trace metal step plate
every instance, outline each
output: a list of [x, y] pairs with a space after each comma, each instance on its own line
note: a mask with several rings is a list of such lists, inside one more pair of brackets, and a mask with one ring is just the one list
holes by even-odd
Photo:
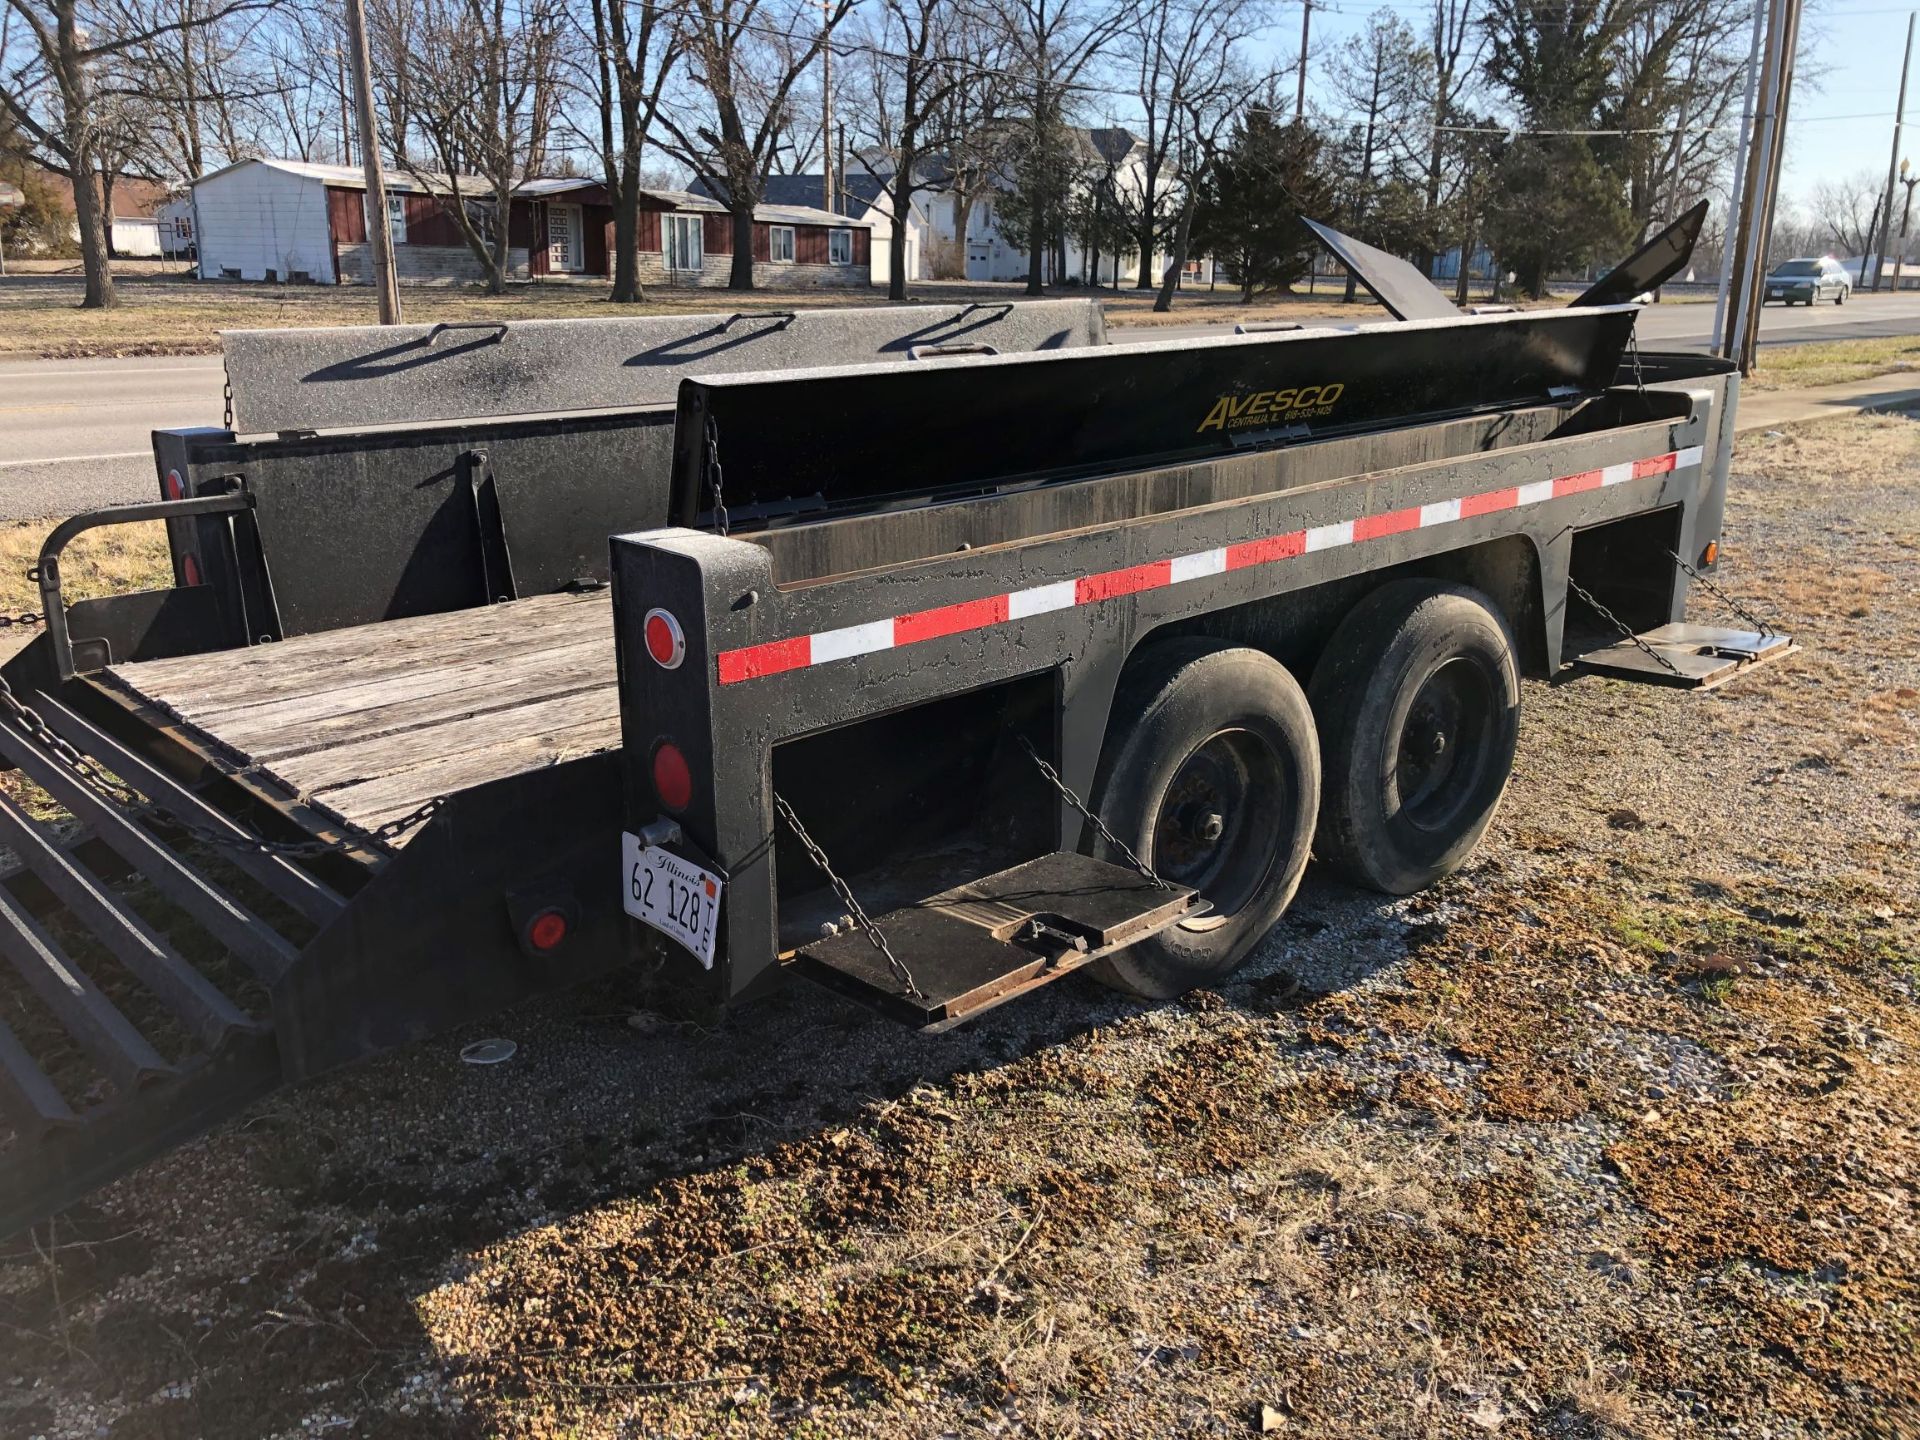
[[855, 927], [802, 948], [788, 964], [797, 972], [920, 1028], [942, 1029], [1156, 933], [1205, 909], [1205, 902], [1190, 887], [1161, 887], [1126, 867], [1074, 853], [1056, 852], [877, 917], [875, 922], [922, 992], [913, 994], [863, 932]]
[[1762, 664], [1780, 659], [1800, 649], [1790, 636], [1735, 630], [1676, 621], [1639, 634], [1647, 649], [1625, 640], [1574, 656], [1572, 662], [1584, 671], [1629, 680], [1689, 689], [1711, 689]]

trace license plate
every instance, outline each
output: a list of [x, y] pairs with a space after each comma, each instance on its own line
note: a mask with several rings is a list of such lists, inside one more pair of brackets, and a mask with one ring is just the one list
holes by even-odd
[[717, 918], [725, 879], [662, 848], [646, 844], [635, 835], [623, 832], [623, 905], [628, 914], [682, 944], [708, 969], [712, 968], [717, 929]]

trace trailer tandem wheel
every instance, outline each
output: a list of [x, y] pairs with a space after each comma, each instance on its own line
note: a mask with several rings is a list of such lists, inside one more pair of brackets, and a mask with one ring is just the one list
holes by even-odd
[[1202, 637], [1153, 643], [1131, 662], [1116, 697], [1096, 784], [1096, 808], [1109, 827], [1165, 879], [1198, 889], [1212, 909], [1098, 962], [1089, 972], [1114, 987], [1148, 998], [1171, 998], [1230, 973], [1275, 923], [1293, 898], [1309, 856], [1320, 785], [1319, 746], [1306, 696], [1286, 668], [1263, 652]]
[[1411, 578], [1386, 584], [1361, 601], [1331, 636], [1308, 686], [1322, 744], [1324, 772], [1316, 850], [1320, 857], [1353, 882], [1390, 894], [1411, 894], [1450, 874], [1464, 862], [1490, 821], [1509, 779], [1517, 741], [1520, 696], [1513, 640], [1506, 622], [1483, 594], [1468, 587]]

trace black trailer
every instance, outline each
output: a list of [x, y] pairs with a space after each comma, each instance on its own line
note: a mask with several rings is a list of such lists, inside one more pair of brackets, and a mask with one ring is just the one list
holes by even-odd
[[[716, 319], [686, 341], [673, 402], [491, 418], [439, 385], [431, 418], [387, 411], [374, 426], [303, 428], [300, 396], [273, 398], [280, 433], [176, 432], [155, 436], [161, 501], [72, 520], [51, 536], [39, 567], [50, 631], [6, 666], [0, 753], [72, 819], [55, 825], [0, 796], [0, 835], [20, 859], [0, 895], [0, 1094], [15, 1127], [0, 1169], [0, 1231], [13, 1230], [281, 1085], [581, 980], [642, 951], [720, 999], [748, 996], [792, 970], [919, 1026], [947, 1025], [1083, 965], [1143, 995], [1174, 994], [1236, 965], [1287, 905], [1311, 850], [1361, 882], [1404, 893], [1459, 866], [1503, 792], [1518, 720], [1518, 677], [1596, 669], [1677, 686], [1709, 685], [1791, 648], [1783, 636], [1686, 626], [1689, 586], [1714, 570], [1736, 380], [1720, 362], [1634, 351], [1632, 307], [1610, 305], [1185, 342], [1106, 347], [1096, 321], [1031, 324], [1014, 352], [977, 313], [895, 312], [896, 336], [777, 359], [816, 367], [763, 370], [708, 354], [744, 322]], [[59, 552], [84, 527], [155, 516], [168, 520], [177, 583], [165, 591], [64, 605]], [[429, 334], [277, 377], [375, 380], [397, 364], [484, 365], [500, 385], [499, 340]]]

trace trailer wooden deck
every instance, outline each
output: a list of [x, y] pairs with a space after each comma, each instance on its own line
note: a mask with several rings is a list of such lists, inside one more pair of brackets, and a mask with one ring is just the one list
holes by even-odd
[[620, 733], [610, 596], [604, 593], [550, 595], [472, 609], [307, 635], [247, 649], [113, 666], [97, 678], [132, 701], [156, 707], [188, 728], [211, 753], [269, 775], [298, 796], [367, 831], [432, 798], [619, 745]]

